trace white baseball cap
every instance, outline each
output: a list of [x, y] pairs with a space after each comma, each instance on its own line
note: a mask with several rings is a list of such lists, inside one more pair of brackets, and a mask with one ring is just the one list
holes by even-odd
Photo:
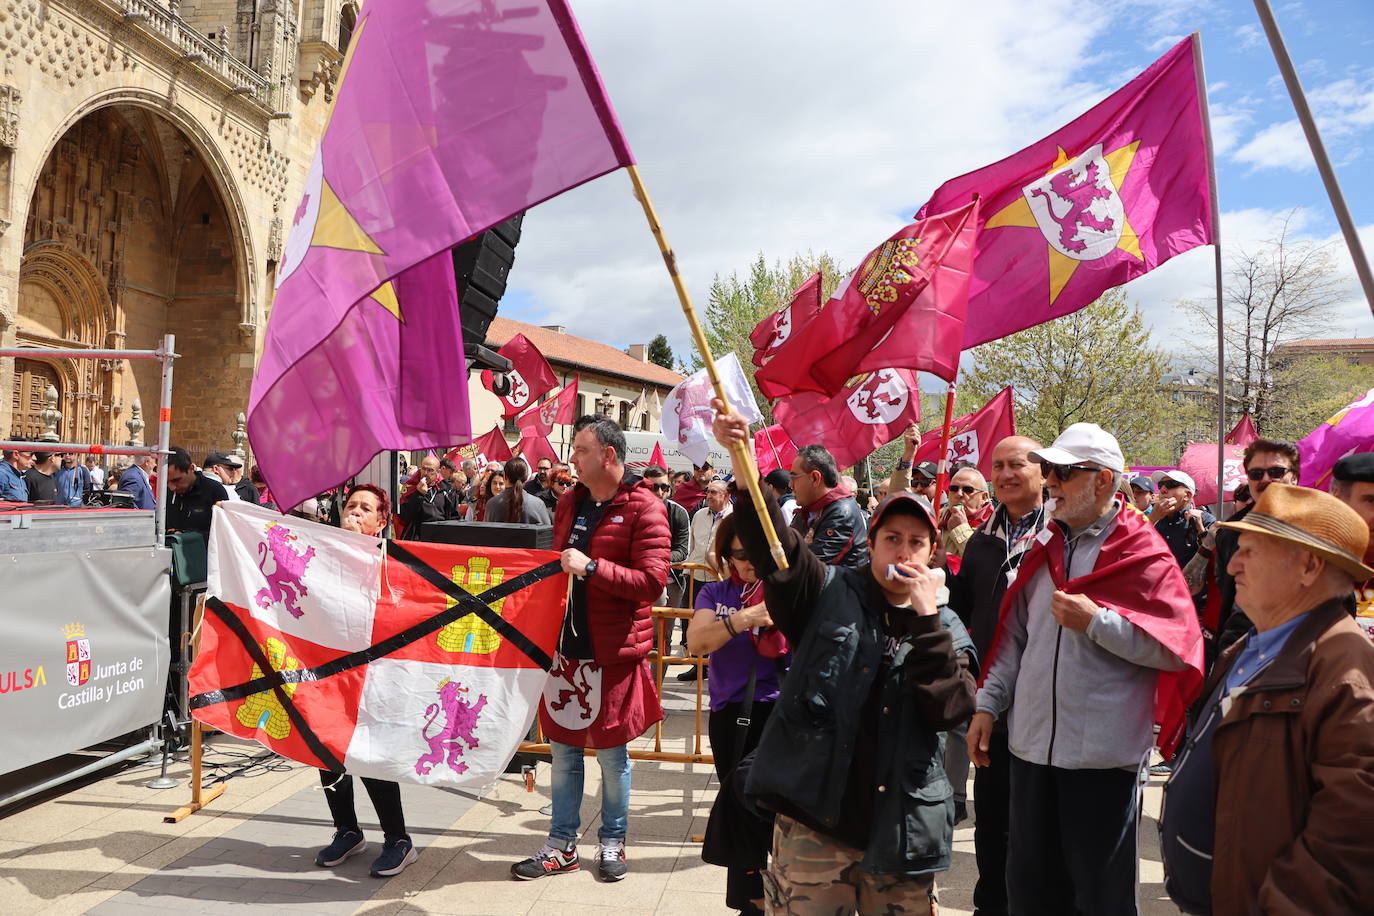
[[1170, 469], [1162, 474], [1161, 480], [1170, 480], [1182, 485], [1192, 494], [1196, 495], [1197, 490], [1193, 478], [1188, 474], [1177, 469]]
[[1089, 463], [1121, 473], [1125, 470], [1124, 456], [1115, 437], [1101, 429], [1098, 425], [1090, 423], [1076, 423], [1071, 425], [1058, 436], [1051, 447], [1031, 451], [1032, 455], [1052, 464], [1069, 465]]

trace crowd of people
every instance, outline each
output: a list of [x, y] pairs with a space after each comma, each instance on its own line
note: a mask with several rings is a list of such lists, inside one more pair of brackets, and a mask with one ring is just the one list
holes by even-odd
[[[761, 505], [739, 484], [752, 468], [736, 459], [725, 476], [705, 462], [689, 472], [627, 468], [625, 435], [612, 420], [588, 416], [576, 421], [569, 463], [518, 458], [484, 467], [427, 456], [409, 477], [394, 515], [382, 489], [363, 485], [337, 500], [336, 524], [373, 534], [453, 518], [551, 525], [563, 568], [573, 579], [552, 676], [599, 680], [600, 703], [593, 721], [575, 727], [540, 707], [553, 758], [550, 827], [541, 849], [510, 867], [524, 881], [577, 870], [585, 752], [591, 750], [602, 771], [597, 874], [608, 882], [624, 878], [632, 769], [627, 746], [663, 716], [651, 664], [654, 605], [693, 608], [683, 634], [669, 633], [659, 650], [704, 657], [710, 700], [708, 727], [719, 783], [702, 857], [725, 867], [727, 905], [751, 913], [936, 913], [938, 875], [951, 866], [953, 827], [972, 813], [977, 877], [973, 901], [978, 914], [1138, 913], [1141, 793], [1151, 774], [1165, 779], [1160, 841], [1168, 893], [1184, 913], [1363, 913], [1374, 898], [1374, 626], [1374, 454], [1348, 455], [1333, 468], [1331, 493], [1299, 486], [1300, 454], [1292, 443], [1259, 439], [1244, 449], [1245, 482], [1222, 521], [1197, 502], [1197, 482], [1180, 468], [1133, 476], [1113, 435], [1089, 422], [1072, 424], [1049, 445], [1012, 435], [992, 447], [988, 478], [974, 466], [957, 467], [940, 495], [934, 465], [914, 462], [919, 436], [911, 429], [893, 473], [863, 502], [822, 445], [802, 446], [791, 466], [761, 477]], [[0, 470], [0, 495], [61, 501], [109, 483], [150, 500], [149, 465], [134, 463], [117, 476], [78, 456], [6, 451]], [[235, 455], [214, 453], [199, 467], [176, 448], [168, 459], [169, 529], [208, 530], [211, 506], [228, 498], [270, 503]], [[373, 874], [394, 875], [416, 859], [394, 784], [363, 780], [387, 835]], [[315, 861], [333, 867], [364, 848], [348, 777], [322, 773], [336, 836]], [[750, 441], [746, 419], [719, 413], [713, 432], [726, 449]], [[787, 564], [780, 568], [763, 533], [770, 516]]]

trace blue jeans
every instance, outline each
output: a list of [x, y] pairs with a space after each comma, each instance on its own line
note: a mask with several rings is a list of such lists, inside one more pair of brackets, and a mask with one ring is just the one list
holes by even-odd
[[[549, 835], [550, 843], [563, 845], [575, 843], [580, 831], [580, 810], [584, 787], [584, 749], [551, 741], [552, 761], [552, 815]], [[596, 750], [602, 776], [602, 815], [598, 836], [603, 841], [614, 839], [622, 840], [626, 838], [631, 775], [627, 745]]]

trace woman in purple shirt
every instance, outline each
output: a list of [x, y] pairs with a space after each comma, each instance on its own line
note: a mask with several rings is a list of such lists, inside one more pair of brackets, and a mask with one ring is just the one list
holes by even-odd
[[[777, 699], [782, 666], [780, 659], [761, 655], [756, 647], [756, 628], [772, 627], [760, 583], [736, 536], [733, 516], [727, 516], [720, 521], [711, 555], [725, 579], [704, 585], [698, 592], [687, 635], [688, 649], [694, 655], [709, 655], [709, 737], [722, 796], [714, 805], [703, 856], [710, 862], [727, 865], [727, 906], [747, 914], [762, 913], [763, 889], [760, 872], [766, 861], [771, 830], [734, 829], [725, 822], [743, 827], [752, 816], [731, 801], [729, 776], [740, 759], [754, 749]], [[714, 848], [713, 835], [731, 836], [730, 849]], [[747, 703], [752, 671], [752, 703]]]

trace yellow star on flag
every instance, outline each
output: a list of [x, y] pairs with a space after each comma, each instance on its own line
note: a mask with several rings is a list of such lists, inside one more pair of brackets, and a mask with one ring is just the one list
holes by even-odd
[[[982, 229], [993, 229], [1009, 227], [1033, 228], [1044, 232], [1032, 210], [1024, 188], [1022, 195], [989, 218]], [[1050, 289], [1049, 302], [1054, 302], [1077, 270], [1081, 260], [1064, 254], [1051, 244], [1047, 244]], [[1109, 166], [1109, 178], [1117, 196], [1132, 163], [1140, 142], [1136, 140], [1102, 156]], [[1130, 224], [1123, 209], [1121, 217], [1123, 223], [1121, 235], [1114, 250], [1121, 250], [1144, 262], [1137, 234]], [[1045, 174], [1049, 176], [1071, 161], [1063, 148], [1059, 146], [1057, 158]]]

